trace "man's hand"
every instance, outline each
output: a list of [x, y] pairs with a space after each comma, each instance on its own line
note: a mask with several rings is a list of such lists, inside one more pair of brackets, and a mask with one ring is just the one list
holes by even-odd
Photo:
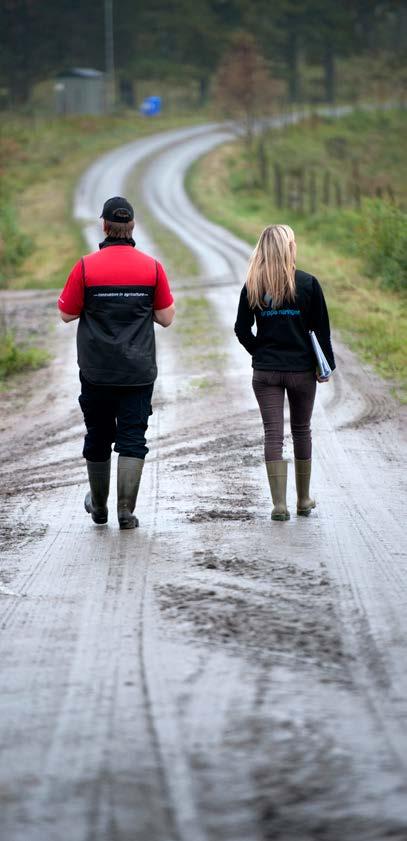
[[60, 310], [60, 316], [63, 321], [67, 323], [71, 321], [75, 320], [79, 318], [79, 315], [74, 315], [68, 314]]
[[319, 383], [329, 382], [329, 377], [321, 377], [317, 371], [316, 376], [316, 378]]
[[164, 327], [170, 326], [173, 320], [175, 313], [175, 306], [176, 305], [172, 304], [168, 307], [160, 310], [155, 310], [153, 316], [153, 320], [160, 325]]

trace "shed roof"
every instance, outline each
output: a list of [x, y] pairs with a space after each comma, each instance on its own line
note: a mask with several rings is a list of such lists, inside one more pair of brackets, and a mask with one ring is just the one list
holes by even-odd
[[102, 72], [92, 68], [83, 68], [73, 67], [75, 68], [70, 68], [65, 71], [60, 72], [57, 77], [58, 79], [67, 78], [100, 78], [106, 75]]

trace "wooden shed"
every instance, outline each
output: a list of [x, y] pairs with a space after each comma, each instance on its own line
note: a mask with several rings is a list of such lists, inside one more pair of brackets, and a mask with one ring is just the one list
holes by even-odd
[[107, 108], [106, 101], [106, 74], [91, 68], [73, 68], [65, 72], [59, 74], [55, 83], [55, 103], [56, 113], [61, 115], [78, 114], [97, 115], [106, 113]]

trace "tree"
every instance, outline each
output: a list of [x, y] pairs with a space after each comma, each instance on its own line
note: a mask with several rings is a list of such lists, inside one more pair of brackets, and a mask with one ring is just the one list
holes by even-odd
[[128, 73], [140, 78], [152, 78], [180, 82], [191, 79], [198, 82], [201, 94], [201, 100], [205, 99], [211, 77], [216, 67], [225, 44], [225, 26], [220, 26], [215, 5], [208, 0], [195, 0], [191, 5], [190, 0], [173, 0], [169, 3], [159, 0], [144, 0], [138, 3], [136, 15], [134, 0], [120, 0], [116, 7], [115, 22], [115, 31], [118, 60]]
[[253, 36], [246, 32], [236, 32], [232, 37], [230, 46], [219, 66], [215, 82], [215, 96], [224, 116], [231, 117], [239, 123], [243, 124], [245, 139], [249, 149], [252, 144], [254, 130], [256, 121], [261, 117], [270, 113], [272, 98], [272, 83], [267, 64], [259, 51]]
[[259, 44], [266, 59], [272, 63], [274, 73], [284, 78], [287, 82], [289, 99], [292, 103], [302, 99], [300, 68], [300, 58], [305, 49], [309, 12], [309, 0], [273, 0], [272, 5], [269, 0], [256, 0], [256, 3], [247, 2], [245, 5], [244, 26], [257, 35]]
[[55, 73], [72, 65], [95, 66], [103, 70], [104, 62], [103, 12], [97, 0], [60, 0], [56, 3], [44, 3], [39, 0], [2, 0], [0, 19], [0, 81], [8, 90], [11, 105], [20, 105], [28, 102], [33, 85]]
[[[251, 33], [258, 48], [271, 69], [273, 77], [286, 79], [291, 101], [300, 101], [303, 95], [301, 73], [304, 62], [321, 64], [324, 74], [325, 98], [332, 101], [336, 94], [336, 61], [338, 57], [371, 55], [376, 51], [393, 56], [396, 64], [402, 64], [407, 35], [407, 11], [406, 0], [311, 0], [241, 0], [161, 0], [114, 0], [115, 61], [119, 77], [153, 79], [180, 82], [192, 79], [199, 87], [203, 100], [220, 63], [225, 74], [224, 58], [231, 36], [238, 37], [239, 32]], [[9, 92], [11, 103], [17, 105], [26, 102], [35, 83], [72, 66], [90, 66], [104, 70], [104, 15], [101, 0], [59, 0], [47, 3], [42, 0], [0, 0], [0, 85]], [[254, 107], [256, 91], [249, 107]], [[243, 59], [249, 61], [249, 52]]]

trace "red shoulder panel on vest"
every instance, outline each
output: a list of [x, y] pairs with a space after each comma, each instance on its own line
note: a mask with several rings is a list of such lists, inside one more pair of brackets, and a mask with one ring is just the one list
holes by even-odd
[[84, 258], [85, 276], [85, 286], [143, 285], [156, 286], [156, 262], [152, 257], [130, 246], [113, 246], [88, 255]]

